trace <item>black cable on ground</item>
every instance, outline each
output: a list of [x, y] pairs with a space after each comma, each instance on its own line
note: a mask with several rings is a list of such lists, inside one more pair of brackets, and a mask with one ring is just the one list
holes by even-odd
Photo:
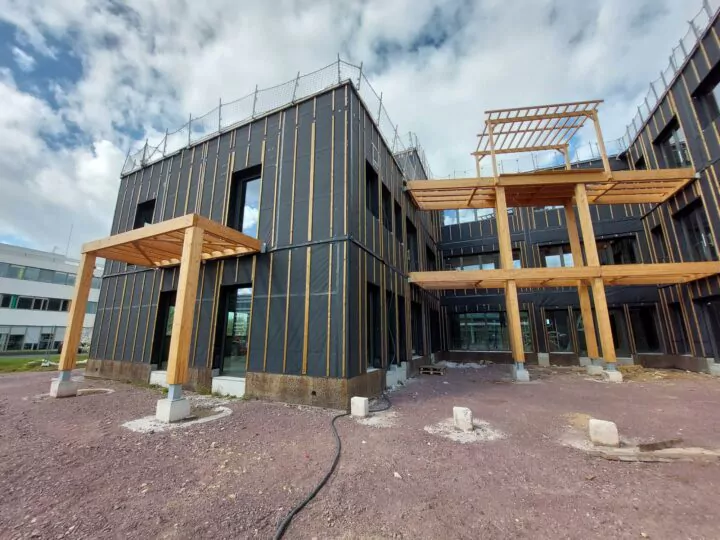
[[[288, 527], [294, 516], [298, 514], [318, 493], [325, 485], [332, 475], [338, 464], [341, 453], [342, 443], [335, 424], [336, 420], [350, 414], [348, 411], [337, 415], [333, 417], [330, 424], [336, 445], [336, 449], [331, 466], [323, 478], [304, 500], [292, 508], [277, 528], [274, 536], [274, 540], [280, 540], [284, 535]], [[391, 407], [391, 401], [384, 392], [381, 397], [383, 398], [386, 404], [378, 408], [370, 409], [370, 412], [381, 412], [387, 410]]]

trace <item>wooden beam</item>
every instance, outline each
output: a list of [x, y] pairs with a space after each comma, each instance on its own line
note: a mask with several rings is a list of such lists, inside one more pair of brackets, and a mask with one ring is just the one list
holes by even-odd
[[[564, 145], [557, 144], [555, 145], [525, 146], [518, 148], [503, 148], [495, 150], [495, 154], [504, 154], [524, 152], [539, 151], [560, 150]], [[471, 153], [471, 155], [478, 156], [484, 156], [491, 155], [491, 150], [480, 150]], [[510, 134], [520, 132], [512, 131], [503, 134]], [[528, 132], [535, 130], [527, 130]]]
[[538, 114], [522, 116], [511, 118], [499, 118], [486, 120], [486, 123], [491, 124], [502, 124], [520, 122], [525, 122], [548, 119], [553, 119], [557, 118], [590, 116], [589, 111], [576, 111], [574, 112], [556, 113]]
[[176, 298], [176, 302], [170, 344], [167, 375], [167, 384], [182, 384], [187, 382], [187, 376], [195, 307], [201, 259], [204, 232], [202, 228], [193, 226], [186, 229], [180, 268]]
[[106, 238], [85, 243], [82, 247], [82, 252], [89, 253], [105, 248], [131, 243], [140, 240], [179, 230], [183, 230], [194, 224], [195, 214], [189, 214], [184, 216], [149, 225], [144, 227], [117, 234]]
[[64, 341], [58, 366], [58, 371], [69, 371], [75, 368], [77, 351], [80, 341], [86, 312], [87, 302], [92, 282], [96, 259], [96, 255], [83, 253], [80, 259], [73, 297], [69, 310], [68, 319]]

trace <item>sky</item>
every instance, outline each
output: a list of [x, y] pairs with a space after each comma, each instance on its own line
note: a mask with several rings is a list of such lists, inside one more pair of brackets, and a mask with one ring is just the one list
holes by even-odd
[[123, 161], [129, 150], [185, 123], [190, 113], [197, 117], [215, 107], [221, 97], [225, 103], [261, 88], [277, 84], [332, 63], [338, 56], [362, 67], [400, 132], [415, 131], [436, 177], [474, 171], [471, 155], [487, 109], [601, 98], [605, 100], [599, 112], [606, 140], [621, 137], [650, 84], [667, 65], [670, 50], [687, 31], [687, 21], [700, 10], [701, 0], [279, 0], [122, 0], [0, 0], [0, 241], [77, 256], [82, 242], [109, 235]]

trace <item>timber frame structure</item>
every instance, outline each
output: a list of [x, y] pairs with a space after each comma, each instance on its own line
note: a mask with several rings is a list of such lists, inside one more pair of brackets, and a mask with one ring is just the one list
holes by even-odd
[[[429, 210], [490, 208], [495, 210], [501, 267], [497, 270], [414, 272], [410, 274], [409, 282], [429, 290], [504, 288], [511, 351], [516, 365], [516, 373], [524, 368], [525, 355], [523, 345], [517, 287], [577, 287], [582, 317], [586, 330], [588, 355], [595, 360], [604, 359], [608, 370], [614, 370], [616, 359], [605, 288], [614, 285], [656, 285], [686, 283], [720, 273], [720, 262], [705, 262], [600, 266], [589, 204], [663, 203], [697, 177], [691, 168], [652, 170], [612, 171], [604, 143], [597, 110], [601, 100], [486, 111], [485, 125], [474, 153], [478, 178], [407, 182], [406, 189], [419, 209]], [[508, 207], [541, 207], [550, 205], [563, 206], [574, 266], [562, 268], [514, 268], [508, 214]], [[565, 156], [566, 170], [507, 174], [498, 173], [497, 154], [556, 150]], [[572, 169], [569, 157], [570, 141], [589, 120], [594, 124], [603, 169]], [[481, 177], [480, 161], [488, 156], [492, 160], [493, 177]], [[602, 355], [597, 344], [590, 289], [594, 303]], [[578, 232], [578, 219], [582, 237]]]
[[77, 350], [80, 340], [84, 316], [96, 259], [100, 257], [129, 264], [153, 268], [165, 268], [179, 265], [176, 313], [173, 319], [167, 375], [167, 382], [170, 388], [169, 399], [179, 400], [182, 385], [188, 382], [189, 354], [201, 262], [226, 257], [258, 253], [261, 249], [261, 242], [242, 233], [196, 214], [190, 214], [183, 216], [83, 244], [78, 274], [70, 310], [65, 345], [62, 351], [58, 369], [60, 373], [58, 379], [51, 388], [51, 393], [62, 396], [74, 394], [70, 374], [75, 367]]

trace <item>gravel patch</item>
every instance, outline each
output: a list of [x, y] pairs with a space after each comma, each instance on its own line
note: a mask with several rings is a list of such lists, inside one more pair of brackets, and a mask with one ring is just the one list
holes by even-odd
[[388, 428], [396, 426], [398, 416], [396, 412], [389, 410], [375, 413], [371, 413], [368, 417], [355, 419], [359, 424], [372, 427], [381, 428]]
[[[681, 438], [688, 447], [720, 447], [719, 380], [700, 375], [602, 386], [584, 380], [582, 370], [529, 368], [537, 385], [507, 384], [507, 366], [489, 365], [484, 369], [450, 369], [444, 377], [422, 377], [392, 393], [392, 411], [399, 420], [392, 429], [371, 429], [347, 417], [336, 422], [344, 446], [338, 468], [324, 489], [291, 524], [285, 538], [539, 539], [635, 539], [716, 538], [720, 464], [685, 462], [663, 463], [617, 462], [595, 457], [559, 442], [571, 421], [581, 425], [586, 415], [616, 422], [622, 436], [645, 441]], [[210, 407], [227, 407], [233, 413], [217, 420], [148, 435], [127, 430], [122, 424], [152, 414], [161, 391], [102, 380], [84, 380], [81, 388], [112, 388], [115, 393], [78, 398], [30, 400], [22, 398], [48, 391], [52, 372], [0, 375], [0, 538], [109, 539], [271, 538], [279, 521], [323, 478], [335, 450], [329, 424], [336, 411], [247, 400], [233, 400]], [[466, 406], [506, 437], [486, 443], [462, 444], [424, 430], [451, 415], [454, 404]]]
[[489, 423], [478, 419], [473, 419], [473, 424], [474, 430], [471, 432], [465, 432], [457, 430], [454, 426], [453, 418], [450, 418], [433, 425], [425, 426], [424, 430], [431, 434], [440, 436], [462, 444], [480, 442], [494, 441], [504, 438], [505, 434], [498, 430], [492, 428]]

